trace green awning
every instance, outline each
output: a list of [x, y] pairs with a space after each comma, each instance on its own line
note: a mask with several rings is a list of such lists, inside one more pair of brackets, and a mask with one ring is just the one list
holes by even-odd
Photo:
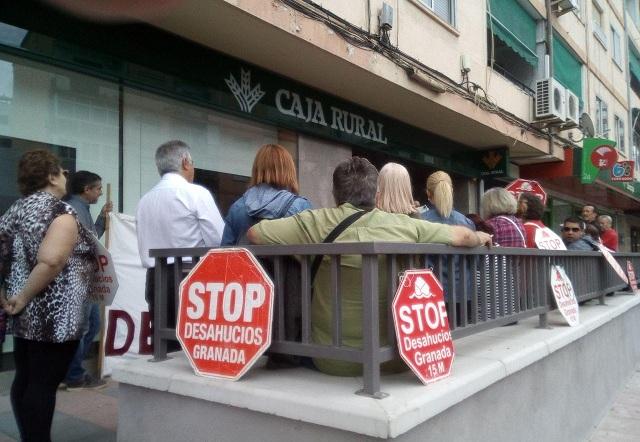
[[502, 41], [514, 51], [529, 64], [536, 66], [538, 62], [538, 58], [536, 54], [536, 20], [528, 14], [526, 10], [515, 0], [489, 0], [488, 5], [488, 25], [494, 36]]
[[640, 58], [638, 55], [637, 51], [634, 46], [630, 42], [629, 47], [630, 47], [629, 54], [629, 58], [630, 70], [631, 74], [635, 77], [637, 81], [640, 81]]
[[566, 88], [570, 90], [582, 100], [582, 65], [579, 60], [562, 40], [554, 32], [553, 43], [553, 60], [554, 78], [562, 84]]

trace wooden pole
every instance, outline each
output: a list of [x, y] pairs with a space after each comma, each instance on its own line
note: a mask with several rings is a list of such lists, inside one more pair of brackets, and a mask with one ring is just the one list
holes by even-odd
[[[104, 377], [102, 373], [104, 364], [105, 342], [104, 344], [106, 323], [106, 308], [104, 304], [101, 304], [100, 324], [99, 351], [97, 365], [98, 376], [101, 378]], [[109, 250], [110, 244], [110, 212], [107, 212], [105, 219], [105, 248]], [[107, 183], [106, 198], [106, 202], [107, 204], [111, 202], [111, 183]]]

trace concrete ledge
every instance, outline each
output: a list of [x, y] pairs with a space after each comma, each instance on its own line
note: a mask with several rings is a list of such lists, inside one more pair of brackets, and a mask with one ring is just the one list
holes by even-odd
[[[364, 436], [375, 438], [399, 438], [403, 440], [424, 440], [425, 431], [437, 431], [439, 440], [579, 440], [589, 433], [640, 359], [640, 296], [625, 295], [608, 298], [605, 307], [592, 302], [580, 308], [580, 326], [572, 328], [564, 325], [558, 312], [550, 313], [550, 329], [537, 329], [537, 317], [521, 321], [517, 326], [503, 327], [455, 341], [456, 355], [452, 377], [424, 387], [411, 372], [382, 377], [382, 390], [390, 396], [379, 400], [354, 395], [362, 384], [361, 378], [338, 378], [301, 368], [271, 371], [255, 366], [241, 381], [233, 382], [196, 377], [183, 354], [177, 352], [173, 359], [160, 363], [141, 360], [127, 362], [114, 369], [114, 378], [121, 383], [119, 440], [172, 440], [179, 437], [195, 440], [201, 437], [210, 438], [215, 427], [216, 440], [299, 440], [303, 438], [334, 440], [362, 440]], [[199, 412], [208, 417], [208, 422], [197, 424], [193, 422]], [[260, 423], [259, 427], [236, 424], [241, 415], [245, 422]], [[189, 433], [176, 432], [188, 423]], [[192, 410], [188, 416], [179, 410]]]

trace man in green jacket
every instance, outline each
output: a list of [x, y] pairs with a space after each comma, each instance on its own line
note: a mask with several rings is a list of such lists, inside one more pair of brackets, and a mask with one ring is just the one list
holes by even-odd
[[[400, 214], [392, 214], [374, 208], [377, 188], [377, 169], [365, 158], [353, 157], [337, 166], [333, 174], [333, 194], [337, 207], [304, 211], [290, 217], [276, 220], [265, 220], [253, 226], [248, 233], [249, 240], [256, 244], [310, 244], [321, 243], [337, 225], [350, 215], [360, 210], [368, 211], [347, 228], [337, 237], [335, 242], [371, 242], [376, 241], [418, 243], [433, 243], [472, 247], [491, 244], [491, 236], [483, 232], [475, 232], [465, 227], [432, 223]], [[341, 279], [342, 345], [362, 349], [362, 304], [361, 281], [361, 255], [346, 255], [341, 258]], [[313, 343], [332, 345], [332, 315], [329, 259], [324, 259], [319, 269], [314, 285], [314, 294], [312, 302], [311, 327]], [[329, 374], [343, 376], [359, 376], [362, 371], [360, 364], [324, 359], [314, 359], [314, 363], [319, 370]], [[386, 289], [386, 272], [380, 272], [380, 337], [382, 346], [387, 344], [387, 298], [382, 291]]]

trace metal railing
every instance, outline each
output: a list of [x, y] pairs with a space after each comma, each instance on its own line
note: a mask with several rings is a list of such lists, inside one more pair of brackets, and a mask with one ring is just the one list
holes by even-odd
[[[579, 302], [597, 298], [604, 304], [606, 295], [628, 288], [599, 252], [576, 252], [510, 248], [458, 248], [440, 245], [373, 242], [368, 243], [342, 243], [278, 246], [251, 246], [246, 248], [261, 259], [269, 261], [275, 289], [273, 336], [269, 352], [315, 358], [322, 358], [362, 364], [363, 388], [359, 393], [375, 397], [385, 396], [380, 391], [380, 364], [397, 358], [396, 340], [390, 307], [398, 285], [400, 272], [409, 269], [431, 267], [444, 287], [449, 322], [453, 338], [459, 338], [538, 315], [540, 327], [547, 327], [547, 313], [556, 307], [550, 289], [550, 264], [562, 265], [571, 280]], [[169, 326], [167, 302], [171, 294], [178, 312], [178, 288], [181, 280], [199, 259], [211, 249], [205, 248], [150, 250], [150, 256], [155, 258], [154, 361], [166, 360], [168, 342], [177, 340], [174, 326]], [[342, 275], [346, 267], [341, 264], [345, 259], [350, 263], [348, 271], [353, 272], [355, 264], [362, 292], [362, 348], [345, 346], [342, 341]], [[313, 289], [310, 282], [311, 263], [316, 255], [324, 255], [323, 268], [316, 279], [328, 278], [332, 313], [332, 341], [329, 345], [313, 342], [311, 330], [311, 309]], [[299, 300], [300, 334], [296, 339], [286, 338], [285, 303], [285, 260], [295, 255], [300, 264], [300, 287]], [[625, 270], [628, 258], [636, 269], [640, 268], [640, 254], [618, 254], [613, 255]], [[387, 330], [379, 330], [381, 315], [386, 315]], [[175, 282], [173, 287], [168, 286], [170, 271]], [[381, 304], [387, 311], [380, 311]]]

